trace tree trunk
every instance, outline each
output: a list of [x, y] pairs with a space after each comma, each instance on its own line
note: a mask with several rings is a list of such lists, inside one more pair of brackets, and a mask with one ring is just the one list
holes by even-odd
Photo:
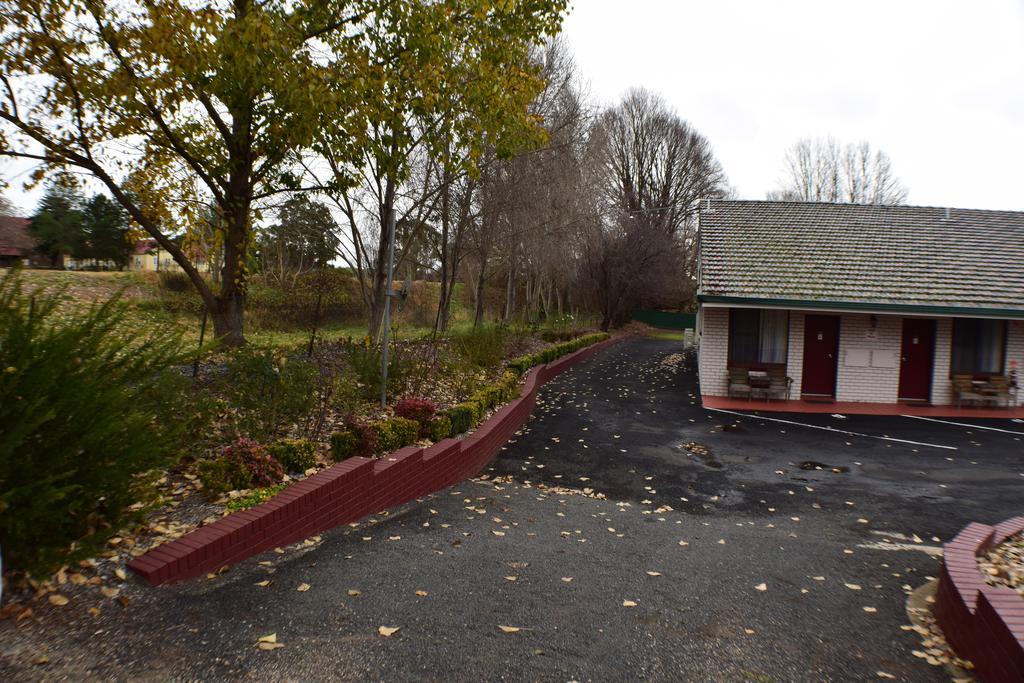
[[230, 347], [237, 347], [245, 344], [244, 331], [244, 310], [245, 298], [244, 294], [237, 293], [229, 297], [216, 296], [216, 307], [211, 313], [216, 338]]
[[474, 328], [483, 323], [484, 317], [484, 297], [485, 281], [486, 259], [484, 259], [481, 264], [475, 287], [475, 301]]

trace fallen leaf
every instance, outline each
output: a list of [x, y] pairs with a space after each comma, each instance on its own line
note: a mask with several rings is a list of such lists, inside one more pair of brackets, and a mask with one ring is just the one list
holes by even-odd
[[60, 607], [67, 605], [69, 601], [65, 596], [58, 594], [53, 594], [48, 597], [49, 604]]
[[271, 585], [271, 581], [269, 580], [266, 580], [258, 582], [254, 585], [261, 587], [267, 587]]
[[754, 635], [755, 633], [755, 631], [753, 629], [745, 628], [744, 631], [745, 634], [750, 635]]
[[825, 581], [826, 579], [826, 577], [822, 576], [815, 576], [811, 579], [818, 581]]
[[518, 627], [499, 625], [498, 628], [505, 633], [515, 633], [520, 631], [521, 629]]
[[766, 591], [767, 589], [767, 584], [765, 583], [761, 583], [757, 585], [754, 588], [759, 591]]
[[354, 597], [357, 596], [361, 595], [361, 591], [353, 589], [348, 589], [347, 592], [348, 596]]
[[492, 530], [492, 534], [496, 536], [505, 536], [505, 532], [496, 530]]
[[112, 599], [117, 597], [120, 592], [118, 588], [105, 587], [101, 587], [100, 591], [103, 596]]
[[116, 568], [114, 574], [115, 572], [115, 576], [121, 580], [126, 580], [126, 574], [123, 569], [119, 568]]
[[652, 577], [658, 577], [663, 575], [659, 572], [655, 571], [646, 571], [646, 574]]
[[510, 575], [512, 576], [505, 576], [504, 578], [509, 581], [511, 582], [515, 582], [516, 581], [518, 577], [514, 575]]
[[414, 594], [420, 597], [425, 597], [429, 594], [425, 591], [421, 590], [417, 590]]
[[400, 627], [392, 627], [380, 626], [378, 629], [378, 633], [383, 637], [389, 637], [400, 630]]
[[573, 579], [573, 577], [562, 577], [561, 580], [563, 582], [568, 583], [572, 581]]
[[305, 592], [309, 590], [311, 586], [307, 583], [303, 583], [298, 586], [296, 590], [299, 592]]
[[623, 607], [634, 607], [638, 604], [634, 601], [630, 600], [624, 600], [622, 604]]
[[868, 613], [876, 613], [877, 609], [873, 607], [866, 606], [862, 608], [864, 609], [863, 610]]
[[846, 587], [851, 590], [857, 591], [861, 590], [861, 586], [857, 584], [845, 583], [844, 582], [845, 587]]
[[724, 545], [726, 543], [724, 539], [720, 539], [718, 542], [718, 544], [720, 544]]
[[892, 674], [882, 671], [877, 671], [876, 673], [879, 678], [887, 679], [891, 680], [895, 680], [896, 676]]
[[690, 545], [689, 544], [687, 541], [682, 541], [682, 540], [678, 542], [678, 545], [682, 547], [686, 547]]

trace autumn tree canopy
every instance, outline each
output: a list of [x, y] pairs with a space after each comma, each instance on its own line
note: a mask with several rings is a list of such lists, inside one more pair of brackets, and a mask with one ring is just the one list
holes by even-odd
[[[336, 173], [316, 186], [320, 192], [348, 186], [366, 158], [385, 159], [415, 134], [408, 116], [427, 122], [441, 117], [448, 123], [436, 129], [472, 151], [483, 136], [517, 139], [532, 127], [525, 106], [541, 83], [521, 58], [530, 45], [559, 29], [564, 0], [533, 0], [513, 3], [465, 0], [424, 3], [414, 0], [222, 1], [200, 5], [173, 0], [107, 3], [92, 0], [2, 0], [0, 10], [4, 25], [0, 64], [4, 100], [0, 106], [0, 154], [41, 161], [40, 177], [50, 171], [76, 169], [95, 176], [136, 222], [167, 250], [190, 278], [212, 316], [216, 334], [231, 344], [243, 344], [243, 317], [247, 281], [246, 262], [261, 209], [280, 193], [302, 191], [303, 171], [315, 146], [329, 155]], [[183, 247], [170, 239], [197, 226], [205, 224], [212, 204], [223, 263], [218, 291], [205, 281]], [[389, 172], [400, 173], [400, 163], [387, 160]]]

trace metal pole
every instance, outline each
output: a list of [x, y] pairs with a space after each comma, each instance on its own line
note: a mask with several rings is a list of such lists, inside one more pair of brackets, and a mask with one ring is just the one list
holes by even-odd
[[385, 409], [387, 402], [386, 393], [387, 389], [388, 357], [391, 305], [393, 282], [393, 266], [395, 239], [395, 211], [390, 209], [387, 219], [388, 241], [387, 268], [387, 279], [384, 304], [381, 357], [382, 361], [381, 397], [381, 407]]

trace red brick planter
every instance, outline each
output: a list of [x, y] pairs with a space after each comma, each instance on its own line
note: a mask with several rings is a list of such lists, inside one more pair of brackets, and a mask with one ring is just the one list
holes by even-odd
[[973, 522], [944, 547], [944, 559], [934, 604], [934, 614], [948, 641], [960, 656], [971, 660], [979, 676], [987, 683], [1018, 683], [1024, 680], [1024, 599], [1010, 588], [989, 586], [984, 580], [977, 563], [977, 557], [1024, 529], [1024, 517], [1016, 517], [994, 527]]
[[156, 548], [133, 560], [128, 566], [153, 585], [185, 580], [241, 561], [271, 548], [295, 542], [342, 524], [354, 522], [370, 514], [399, 505], [455, 484], [480, 472], [514, 433], [525, 423], [534, 407], [538, 388], [550, 379], [616, 341], [609, 339], [577, 351], [551, 363], [531, 369], [526, 376], [520, 397], [505, 405], [462, 440], [447, 439], [427, 448], [407, 447], [376, 460], [358, 457], [350, 458], [289, 487], [267, 502], [250, 509], [232, 514]]

